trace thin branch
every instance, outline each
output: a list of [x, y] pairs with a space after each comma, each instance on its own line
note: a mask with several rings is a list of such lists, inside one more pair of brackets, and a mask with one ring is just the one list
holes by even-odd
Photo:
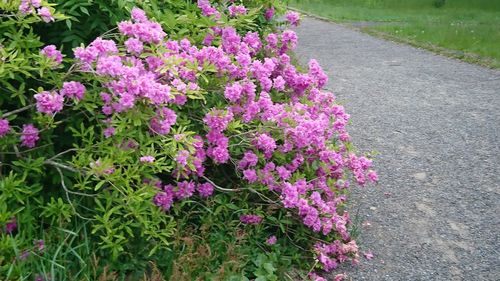
[[[66, 197], [76, 216], [84, 220], [94, 220], [96, 219], [88, 218], [84, 217], [77, 212], [69, 196], [70, 193], [75, 194], [75, 193], [81, 195], [80, 193], [72, 192], [68, 190], [65, 184], [63, 174], [60, 168], [56, 166], [56, 170], [59, 172], [61, 179], [61, 184], [63, 188], [66, 193]], [[89, 196], [91, 195], [85, 194], [82, 195]]]
[[47, 161], [53, 160], [53, 159], [57, 158], [62, 155], [73, 151], [78, 151], [78, 149], [76, 148], [73, 148], [69, 149], [65, 151], [59, 153], [48, 159]]
[[75, 173], [79, 173], [79, 171], [78, 170], [74, 168], [57, 162], [51, 160], [47, 160], [43, 162], [45, 163], [43, 164], [51, 165], [57, 168], [61, 168]]
[[208, 178], [204, 176], [201, 177], [204, 179], [208, 182], [212, 184], [216, 189], [226, 192], [238, 192], [243, 190], [241, 189], [231, 189], [223, 188], [214, 183], [213, 181]]
[[12, 115], [28, 110], [35, 106], [35, 104], [32, 104], [19, 108], [15, 110], [5, 113], [0, 117], [5, 118]]
[[84, 193], [72, 191], [68, 190], [63, 179], [63, 175], [60, 167], [59, 166], [55, 166], [55, 167], [59, 173], [61, 177], [61, 184], [63, 188], [66, 192], [70, 194], [82, 196], [89, 197], [95, 197], [96, 195]]

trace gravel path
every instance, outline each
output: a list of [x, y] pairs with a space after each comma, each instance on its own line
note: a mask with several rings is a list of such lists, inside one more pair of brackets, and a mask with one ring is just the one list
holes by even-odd
[[358, 212], [365, 225], [359, 240], [364, 250], [371, 249], [376, 257], [370, 261], [363, 259], [360, 266], [348, 269], [353, 280], [500, 280], [500, 72], [450, 59], [411, 47], [375, 38], [339, 25], [309, 18], [305, 18], [297, 30], [300, 40], [297, 51], [299, 59], [305, 66], [310, 58], [316, 58], [330, 77], [329, 87], [345, 105], [351, 117], [350, 133], [360, 151], [377, 150], [380, 154], [375, 162], [380, 178], [379, 186], [354, 191], [352, 212]]

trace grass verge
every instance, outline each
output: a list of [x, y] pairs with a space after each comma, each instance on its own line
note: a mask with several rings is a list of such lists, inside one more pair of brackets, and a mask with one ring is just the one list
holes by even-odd
[[[361, 30], [377, 36], [423, 48], [451, 57], [493, 68], [500, 68], [500, 6], [500, 0], [477, 0], [473, 1], [461, 0], [448, 1], [430, 0], [409, 0], [405, 1], [381, 0], [290, 0], [289, 3], [291, 7], [334, 21], [348, 23], [363, 22]], [[438, 8], [438, 2], [445, 4]]]

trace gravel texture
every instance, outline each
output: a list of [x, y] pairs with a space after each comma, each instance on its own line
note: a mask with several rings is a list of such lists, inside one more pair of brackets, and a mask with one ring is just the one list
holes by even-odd
[[305, 65], [311, 57], [317, 59], [330, 77], [329, 87], [345, 105], [351, 116], [350, 132], [360, 152], [375, 150], [380, 153], [375, 162], [380, 178], [380, 185], [354, 190], [351, 212], [356, 213], [364, 224], [359, 240], [363, 251], [372, 250], [375, 257], [369, 261], [363, 258], [359, 266], [346, 268], [352, 280], [500, 280], [500, 72], [440, 56], [426, 51], [372, 37], [344, 26], [310, 18], [304, 18], [300, 27], [296, 28], [300, 40], [297, 52], [300, 62]]

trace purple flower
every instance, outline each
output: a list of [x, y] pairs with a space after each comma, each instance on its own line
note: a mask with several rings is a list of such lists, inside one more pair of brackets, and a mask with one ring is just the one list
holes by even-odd
[[162, 135], [165, 135], [169, 133], [172, 125], [176, 124], [177, 117], [176, 113], [172, 110], [168, 108], [164, 107], [157, 111], [157, 116], [151, 119], [150, 124], [151, 129], [154, 133]]
[[229, 152], [226, 146], [217, 146], [213, 148], [210, 148], [207, 152], [210, 157], [217, 163], [221, 164], [222, 163], [226, 163], [229, 159]]
[[143, 43], [139, 40], [135, 38], [130, 38], [124, 43], [126, 47], [128, 52], [134, 54], [138, 54], [142, 53], [144, 47]]
[[241, 215], [240, 217], [240, 221], [245, 224], [252, 224], [256, 225], [261, 223], [263, 218], [261, 216], [250, 214], [246, 215]]
[[198, 184], [197, 186], [197, 190], [201, 197], [208, 197], [212, 195], [214, 190], [214, 186], [210, 183], [205, 183], [201, 184]]
[[189, 151], [185, 150], [181, 150], [177, 152], [176, 160], [179, 165], [184, 167], [185, 166], [188, 164], [188, 161], [187, 161], [190, 155]]
[[266, 240], [266, 244], [271, 245], [272, 245], [276, 244], [277, 240], [276, 236], [273, 235], [271, 236]]
[[286, 83], [283, 77], [281, 76], [277, 76], [273, 81], [273, 87], [278, 91], [283, 91], [285, 88], [285, 83]]
[[86, 89], [84, 85], [79, 82], [73, 81], [69, 81], [71, 82], [64, 82], [61, 91], [60, 90], [61, 95], [65, 96], [79, 100], [83, 99]]
[[25, 124], [23, 127], [21, 138], [20, 138], [22, 143], [21, 145], [26, 147], [31, 148], [35, 147], [36, 143], [39, 139], [39, 130], [31, 124]]
[[10, 130], [11, 129], [9, 125], [9, 121], [6, 119], [0, 119], [0, 138], [5, 136]]
[[30, 251], [26, 250], [23, 250], [19, 256], [19, 259], [23, 261], [27, 259], [30, 255], [31, 254]]
[[140, 162], [147, 163], [153, 163], [155, 161], [155, 157], [148, 155], [140, 157]]
[[371, 170], [370, 170], [367, 175], [367, 177], [368, 177], [370, 181], [375, 182], [379, 181], [378, 180], [378, 175], [375, 171]]
[[274, 139], [267, 134], [263, 133], [265, 134], [261, 134], [256, 138], [255, 143], [256, 147], [260, 149], [266, 153], [267, 154], [269, 154], [273, 152], [276, 148], [276, 143]]
[[10, 221], [6, 223], [5, 229], [6, 233], [11, 234], [17, 227], [17, 222], [15, 217], [12, 217]]
[[267, 9], [264, 14], [265, 19], [269, 21], [273, 18], [275, 12], [274, 7], [270, 7], [272, 8]]
[[290, 11], [286, 13], [285, 17], [288, 22], [292, 25], [294, 26], [298, 26], [300, 19], [300, 14], [296, 12]]
[[131, 16], [134, 21], [139, 22], [144, 22], [148, 21], [148, 19], [145, 12], [143, 10], [136, 7], [134, 7], [131, 12]]
[[237, 102], [240, 98], [243, 91], [243, 87], [238, 83], [237, 82], [231, 85], [227, 85], [224, 92], [224, 96], [229, 100], [232, 102]]
[[104, 131], [103, 133], [106, 139], [107, 138], [108, 138], [114, 135], [115, 135], [116, 131], [117, 130], [113, 127], [107, 127]]
[[55, 45], [48, 45], [39, 52], [43, 55], [50, 59], [52, 59], [58, 66], [62, 61], [62, 53], [58, 50], [57, 49]]
[[243, 158], [239, 163], [238, 167], [241, 169], [243, 169], [247, 167], [254, 167], [258, 162], [258, 156], [254, 153], [252, 151], [248, 151], [244, 153], [244, 157]]
[[244, 178], [249, 182], [252, 183], [256, 182], [258, 179], [257, 175], [255, 170], [251, 169], [248, 169], [243, 171]]
[[197, 5], [198, 3], [198, 6], [201, 10], [203, 15], [209, 17], [213, 15], [217, 19], [221, 18], [220, 17], [220, 13], [215, 8], [211, 6], [209, 1], [207, 0], [198, 0]]
[[42, 7], [38, 9], [38, 16], [39, 14], [42, 18], [44, 22], [48, 23], [52, 21], [55, 21], [54, 17], [52, 15], [50, 10], [46, 7]]
[[177, 191], [175, 191], [175, 197], [178, 199], [183, 199], [188, 198], [192, 196], [195, 190], [195, 183], [191, 181], [182, 181], [177, 184]]
[[62, 110], [63, 106], [64, 99], [62, 95], [61, 95], [56, 92], [52, 92], [44, 91], [42, 92], [34, 95], [34, 97], [36, 101], [36, 106], [38, 111], [42, 113], [51, 114], [53, 114]]
[[36, 240], [35, 243], [35, 248], [38, 252], [42, 253], [43, 252], [45, 248], [45, 244], [44, 240]]
[[21, 13], [24, 14], [29, 14], [33, 12], [32, 7], [29, 2], [28, 0], [22, 0], [18, 8]]
[[232, 5], [228, 7], [229, 15], [232, 17], [234, 17], [238, 15], [245, 15], [247, 12], [247, 10], [245, 6], [241, 5]]
[[164, 211], [168, 211], [170, 209], [173, 202], [173, 192], [171, 192], [171, 189], [164, 188], [166, 189], [166, 192], [161, 192], [155, 195], [154, 199], [153, 197], [153, 202], [156, 206], [161, 207]]
[[31, 0], [31, 5], [36, 8], [39, 8], [41, 5], [41, 0]]
[[205, 116], [203, 120], [206, 125], [212, 130], [216, 132], [221, 132], [225, 130], [230, 122], [233, 120], [233, 114], [230, 112], [226, 112], [221, 110], [213, 109], [212, 110], [208, 112]]

